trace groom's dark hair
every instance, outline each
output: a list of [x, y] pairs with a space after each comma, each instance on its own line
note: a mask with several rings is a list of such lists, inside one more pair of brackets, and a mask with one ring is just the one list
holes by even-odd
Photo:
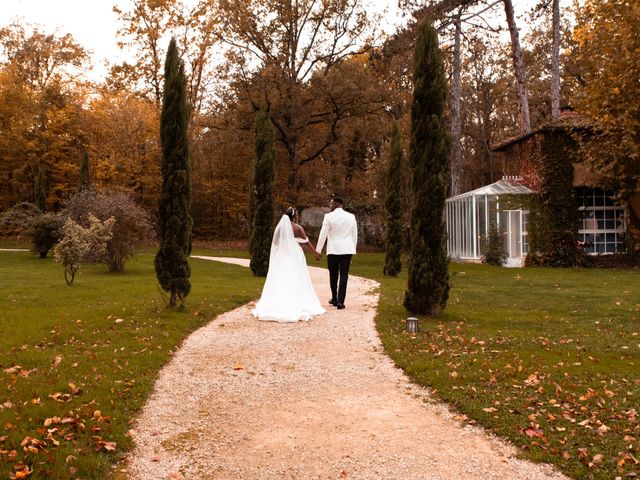
[[333, 202], [338, 204], [342, 206], [343, 204], [344, 206], [344, 202], [342, 197], [335, 195], [332, 198]]

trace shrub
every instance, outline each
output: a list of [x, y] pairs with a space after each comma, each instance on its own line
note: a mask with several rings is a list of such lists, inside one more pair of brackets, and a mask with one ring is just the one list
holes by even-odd
[[32, 251], [39, 254], [40, 258], [46, 258], [49, 251], [60, 239], [62, 234], [61, 229], [64, 223], [64, 218], [59, 215], [47, 213], [35, 217], [32, 222], [30, 231], [32, 242]]
[[82, 262], [86, 261], [93, 255], [101, 255], [106, 251], [107, 243], [112, 238], [112, 231], [116, 220], [112, 218], [102, 222], [89, 213], [89, 228], [84, 228], [68, 217], [62, 228], [63, 234], [63, 238], [54, 248], [54, 261], [64, 266], [64, 274], [66, 283], [70, 286], [73, 282], [75, 275], [79, 269]]
[[71, 197], [66, 204], [64, 215], [72, 219], [77, 223], [85, 226], [89, 226], [89, 216], [93, 215], [102, 222], [113, 217], [115, 221], [112, 237], [107, 244], [106, 250], [98, 255], [93, 255], [88, 260], [106, 263], [110, 272], [124, 272], [125, 261], [133, 255], [135, 246], [153, 238], [153, 230], [149, 214], [130, 197], [127, 193], [115, 191], [97, 191], [91, 188], [87, 188]]
[[8, 210], [0, 214], [0, 235], [10, 236], [14, 235], [18, 236], [26, 232], [30, 228], [34, 218], [42, 213], [40, 209], [35, 204], [27, 202], [20, 202]]
[[503, 266], [507, 258], [507, 255], [504, 249], [503, 242], [497, 226], [495, 223], [490, 223], [489, 232], [487, 240], [487, 251], [483, 258], [483, 263], [499, 266]]

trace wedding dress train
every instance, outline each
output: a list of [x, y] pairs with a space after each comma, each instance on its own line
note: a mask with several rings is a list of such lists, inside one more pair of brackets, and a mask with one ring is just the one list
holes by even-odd
[[261, 297], [252, 313], [258, 320], [286, 322], [308, 321], [315, 315], [319, 315], [327, 312], [322, 306], [313, 288], [304, 253], [300, 244], [309, 241], [295, 238], [291, 222], [287, 215], [283, 215], [274, 232], [271, 248], [269, 268]]

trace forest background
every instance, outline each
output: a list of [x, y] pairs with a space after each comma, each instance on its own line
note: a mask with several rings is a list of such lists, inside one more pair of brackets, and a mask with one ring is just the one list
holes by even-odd
[[[0, 212], [22, 201], [34, 202], [39, 173], [44, 174], [47, 210], [58, 211], [77, 188], [83, 154], [88, 153], [91, 181], [96, 187], [124, 191], [154, 215], [160, 184], [159, 112], [162, 90], [162, 65], [169, 37], [175, 36], [188, 72], [194, 235], [201, 238], [230, 239], [248, 237], [248, 192], [254, 153], [253, 121], [261, 106], [267, 105], [276, 134], [276, 206], [323, 207], [332, 193], [339, 192], [361, 219], [366, 242], [379, 245], [383, 239], [385, 174], [389, 155], [392, 122], [397, 121], [406, 147], [412, 90], [413, 47], [416, 22], [426, 12], [424, 3], [401, 0], [397, 7], [409, 19], [389, 35], [382, 30], [390, 25], [359, 0], [292, 1], [242, 0], [203, 0], [186, 4], [179, 0], [132, 0], [129, 9], [113, 7], [119, 23], [118, 46], [131, 54], [129, 60], [108, 65], [108, 72], [103, 80], [90, 80], [90, 53], [68, 33], [45, 31], [42, 27], [17, 21], [0, 29]], [[520, 132], [518, 100], [503, 1], [465, 1], [443, 11], [436, 21], [450, 81], [453, 69], [456, 24], [461, 24], [461, 51], [459, 159], [453, 167], [452, 193], [463, 192], [498, 180], [510, 167], [497, 164], [490, 145]], [[586, 28], [594, 23], [598, 1], [561, 5], [560, 103], [590, 110], [584, 93], [590, 68], [587, 40], [607, 32]], [[529, 9], [517, 22], [528, 25], [522, 43], [532, 127], [551, 120], [551, 79], [552, 37], [551, 0], [528, 3]]]

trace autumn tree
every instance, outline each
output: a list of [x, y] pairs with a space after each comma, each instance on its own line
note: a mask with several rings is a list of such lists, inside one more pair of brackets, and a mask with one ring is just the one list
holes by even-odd
[[90, 141], [86, 146], [91, 159], [91, 183], [98, 188], [118, 188], [130, 193], [135, 200], [149, 209], [155, 208], [161, 184], [161, 147], [157, 132], [159, 128], [159, 115], [154, 104], [130, 92], [113, 92], [103, 88], [99, 96], [91, 99], [87, 125]]
[[38, 166], [34, 184], [34, 201], [35, 205], [39, 208], [41, 212], [45, 213], [47, 209], [46, 200], [46, 178], [43, 166]]
[[[640, 64], [637, 57], [640, 47], [640, 7], [637, 2], [625, 2], [588, 0], [578, 12], [577, 23], [574, 33], [575, 48], [573, 55], [581, 70], [580, 74], [581, 80], [578, 92], [577, 107], [580, 112], [587, 114], [593, 119], [595, 137], [581, 143], [589, 163], [603, 176], [604, 186], [618, 192], [621, 200], [625, 202], [629, 195], [638, 191], [640, 175], [640, 96]], [[629, 220], [640, 230], [640, 212], [633, 208], [628, 208]]]
[[83, 152], [80, 168], [80, 171], [78, 183], [78, 191], [80, 192], [89, 187], [90, 183], [89, 170], [89, 156], [87, 152]]
[[446, 228], [443, 212], [449, 178], [449, 162], [450, 144], [443, 117], [447, 90], [441, 51], [438, 46], [437, 34], [433, 26], [423, 21], [419, 26], [414, 55], [414, 91], [411, 115], [411, 139], [409, 155], [412, 172], [411, 185], [412, 190], [410, 255], [407, 287], [404, 304], [411, 313], [439, 316], [447, 302], [449, 290], [448, 261], [445, 244]]
[[3, 198], [14, 202], [32, 197], [32, 188], [40, 165], [47, 172], [47, 194], [49, 206], [54, 209], [59, 208], [64, 197], [75, 190], [77, 163], [72, 160], [79, 157], [84, 139], [86, 112], [84, 108], [85, 93], [77, 73], [85, 64], [87, 57], [85, 50], [73, 40], [71, 35], [46, 34], [35, 28], [19, 25], [11, 25], [0, 30], [0, 47], [4, 60], [0, 67], [0, 122], [7, 127], [0, 139], [0, 150], [3, 160], [0, 170], [9, 183], [0, 185]]
[[384, 275], [395, 276], [400, 272], [402, 266], [401, 257], [403, 244], [402, 209], [402, 184], [401, 179], [403, 154], [399, 130], [396, 122], [394, 122], [392, 129], [390, 153], [389, 163], [387, 171], [387, 179], [385, 195], [385, 203], [387, 218], [387, 225], [385, 242], [386, 248], [385, 263], [383, 271]]
[[359, 91], [331, 90], [323, 88], [334, 81], [325, 78], [347, 57], [362, 50], [368, 26], [366, 13], [360, 0], [328, 0], [324, 2], [281, 0], [275, 2], [267, 0], [219, 0], [218, 7], [221, 13], [221, 35], [230, 48], [229, 66], [232, 70], [235, 92], [247, 100], [255, 112], [266, 99], [270, 106], [271, 119], [285, 156], [289, 202], [295, 204], [301, 187], [301, 168], [319, 160], [340, 135], [340, 126], [347, 117], [353, 116], [355, 108], [367, 108], [367, 102], [356, 100]]
[[129, 11], [118, 7], [113, 8], [120, 22], [118, 33], [120, 48], [132, 48], [136, 52], [134, 60], [112, 66], [108, 82], [113, 89], [124, 87], [131, 92], [137, 92], [153, 102], [159, 111], [161, 102], [163, 74], [161, 60], [163, 52], [160, 43], [166, 36], [173, 35], [180, 47], [187, 77], [187, 99], [191, 106], [190, 113], [192, 120], [200, 113], [213, 83], [213, 50], [218, 38], [217, 26], [218, 22], [211, 0], [200, 0], [187, 7], [182, 0], [134, 0]]
[[560, 41], [561, 37], [560, 24], [560, 0], [552, 0], [552, 41], [551, 64], [551, 107], [552, 119], [558, 119], [560, 114]]
[[175, 39], [172, 38], [167, 54], [164, 73], [165, 79], [160, 127], [162, 150], [162, 189], [158, 202], [158, 229], [160, 246], [155, 258], [155, 268], [157, 277], [163, 290], [170, 292], [170, 307], [176, 307], [178, 299], [182, 304], [191, 287], [189, 279], [191, 271], [188, 259], [191, 249], [191, 241], [192, 219], [190, 215], [191, 191], [191, 173], [187, 132], [189, 112], [186, 97], [186, 82], [183, 65], [179, 57]]
[[251, 258], [250, 267], [255, 276], [266, 276], [268, 271], [271, 241], [273, 230], [273, 217], [274, 209], [272, 192], [274, 177], [274, 139], [273, 128], [271, 124], [268, 111], [263, 107], [256, 118], [255, 131], [255, 158], [252, 187], [254, 200], [250, 247]]
[[162, 68], [162, 51], [160, 42], [163, 38], [175, 25], [179, 10], [179, 6], [176, 0], [133, 0], [130, 12], [114, 5], [113, 10], [122, 25], [117, 34], [121, 39], [118, 44], [121, 49], [130, 44], [137, 45], [134, 63], [125, 62], [121, 64], [112, 66], [110, 82], [115, 87], [124, 86], [141, 92], [154, 102], [158, 110], [161, 106], [163, 73]]
[[518, 95], [520, 131], [525, 132], [531, 130], [531, 126], [525, 68], [519, 37], [519, 29], [517, 28], [512, 0], [503, 0], [505, 10], [505, 14], [511, 40], [511, 53]]

